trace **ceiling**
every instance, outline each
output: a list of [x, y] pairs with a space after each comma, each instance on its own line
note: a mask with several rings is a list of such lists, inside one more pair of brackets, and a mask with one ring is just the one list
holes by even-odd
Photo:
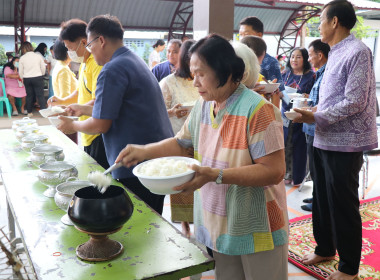
[[[32, 26], [41, 26], [58, 27], [61, 22], [73, 18], [78, 18], [88, 21], [93, 17], [100, 14], [109, 14], [117, 16], [127, 30], [168, 31], [172, 23], [173, 15], [175, 15], [177, 8], [180, 4], [184, 7], [193, 5], [191, 0], [77, 0], [26, 0], [24, 20], [25, 27]], [[235, 9], [234, 30], [238, 30], [240, 20], [247, 16], [256, 16], [262, 20], [264, 24], [266, 34], [280, 34], [285, 25], [295, 10], [304, 5], [321, 6], [330, 1], [320, 0], [307, 0], [303, 1], [295, 0], [286, 0], [282, 1], [268, 0], [257, 1], [249, 0], [235, 0]], [[0, 25], [14, 25], [14, 10], [15, 0], [0, 0]], [[358, 9], [371, 10], [368, 16], [370, 18], [380, 18], [380, 3], [373, 2], [362, 0], [353, 0], [351, 1]], [[188, 30], [192, 30], [192, 16], [188, 24]]]

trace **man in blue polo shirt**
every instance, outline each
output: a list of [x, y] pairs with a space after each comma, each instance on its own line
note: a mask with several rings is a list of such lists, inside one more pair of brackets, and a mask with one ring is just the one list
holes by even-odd
[[[160, 88], [156, 79], [150, 71], [144, 61], [123, 45], [123, 37], [124, 31], [120, 22], [115, 16], [101, 15], [91, 19], [86, 30], [88, 39], [87, 50], [91, 52], [98, 64], [103, 66], [97, 80], [96, 99], [93, 107], [87, 106], [80, 109], [68, 108], [74, 110], [81, 110], [82, 113], [92, 115], [92, 117], [84, 121], [71, 121], [67, 118], [59, 117], [64, 121], [58, 128], [63, 131], [78, 131], [90, 134], [102, 133], [108, 161], [112, 165], [120, 152], [127, 144], [146, 144], [159, 141], [174, 136], [170, 123]], [[162, 215], [164, 196], [150, 193], [132, 173], [132, 168], [121, 167], [112, 172], [113, 178], [117, 179], [155, 210]]]
[[158, 83], [159, 82], [164, 78], [172, 73], [178, 68], [179, 62], [179, 54], [182, 43], [179, 39], [173, 39], [169, 41], [167, 49], [167, 60], [161, 63], [160, 63], [153, 67], [152, 72], [157, 79]]
[[[278, 96], [273, 96], [272, 102], [279, 108], [279, 99], [282, 95], [282, 93], [279, 93], [285, 90], [279, 65], [277, 59], [273, 57], [266, 53], [263, 60], [261, 64], [261, 73], [265, 78], [267, 80], [272, 80], [277, 79], [277, 83], [280, 83], [279, 89]], [[244, 36], [251, 35], [257, 36], [262, 38], [264, 34], [264, 26], [262, 22], [257, 17], [251, 16], [243, 19], [240, 23], [239, 34], [240, 38], [243, 38]]]

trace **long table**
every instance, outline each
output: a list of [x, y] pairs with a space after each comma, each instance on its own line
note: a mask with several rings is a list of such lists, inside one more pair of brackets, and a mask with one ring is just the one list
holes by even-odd
[[[122, 255], [113, 260], [105, 262], [89, 262], [80, 260], [75, 253], [75, 248], [89, 239], [88, 235], [80, 232], [73, 227], [62, 224], [59, 220], [65, 213], [56, 206], [53, 198], [47, 198], [42, 194], [46, 187], [38, 181], [37, 175], [38, 169], [26, 161], [30, 154], [22, 150], [11, 129], [0, 130], [0, 164], [2, 180], [6, 191], [8, 207], [10, 212], [9, 227], [16, 225], [20, 233], [23, 244], [28, 254], [32, 266], [38, 279], [108, 279], [116, 280], [121, 279], [177, 279], [210, 270], [214, 268], [214, 260], [198, 246], [186, 238], [174, 227], [127, 189], [126, 190], [134, 205], [134, 211], [132, 217], [122, 228], [119, 232], [113, 234], [109, 237], [123, 244], [124, 250]], [[88, 173], [95, 170], [105, 170], [90, 157], [81, 150], [68, 138], [52, 126], [42, 126], [41, 131], [48, 136], [51, 143], [64, 148], [65, 160], [76, 165], [79, 179], [86, 180]], [[118, 182], [113, 180], [114, 185], [123, 186]]]

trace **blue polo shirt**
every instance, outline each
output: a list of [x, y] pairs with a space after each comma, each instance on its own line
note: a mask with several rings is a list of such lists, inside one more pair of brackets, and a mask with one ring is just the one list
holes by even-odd
[[277, 78], [277, 83], [281, 83], [279, 89], [280, 91], [284, 91], [285, 89], [280, 69], [279, 64], [277, 59], [273, 57], [266, 53], [262, 62], [261, 67], [261, 74], [268, 80], [272, 80], [276, 78]]
[[152, 72], [156, 78], [159, 83], [163, 78], [164, 78], [172, 73], [174, 69], [175, 69], [173, 63], [172, 65], [169, 61], [165, 61], [156, 65], [152, 68]]
[[[146, 144], [156, 142], [173, 136], [173, 133], [163, 98], [158, 82], [147, 66], [144, 61], [126, 47], [120, 47], [113, 55], [110, 61], [104, 65], [98, 77], [96, 91], [96, 98], [93, 110], [92, 117], [98, 119], [105, 119], [112, 120], [112, 124], [110, 128], [103, 136], [107, 158], [110, 165], [113, 164], [120, 151], [128, 144]], [[133, 167], [129, 168], [122, 167], [112, 172], [113, 178], [118, 179], [122, 179], [134, 177], [132, 173]]]

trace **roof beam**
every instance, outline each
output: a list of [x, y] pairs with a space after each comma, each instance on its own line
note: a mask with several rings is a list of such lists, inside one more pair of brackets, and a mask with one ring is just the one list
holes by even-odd
[[235, 4], [235, 7], [239, 7], [252, 8], [267, 9], [282, 10], [286, 10], [293, 11], [296, 9], [292, 8], [279, 7], [269, 6], [252, 5], [248, 4]]

